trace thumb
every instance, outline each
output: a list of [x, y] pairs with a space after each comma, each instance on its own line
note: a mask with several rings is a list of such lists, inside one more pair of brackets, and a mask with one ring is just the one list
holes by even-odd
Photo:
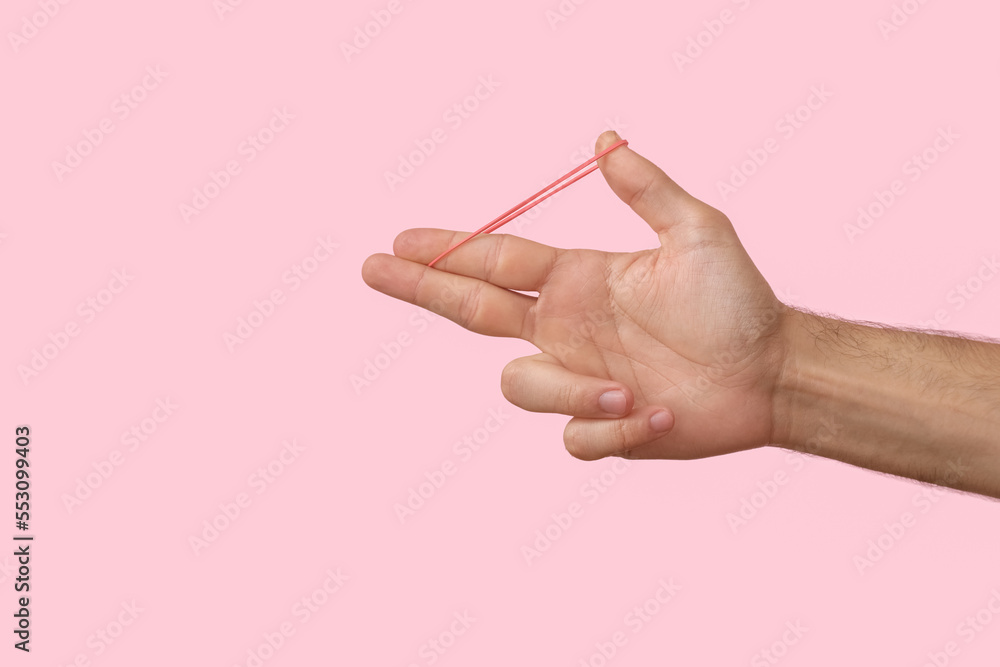
[[[603, 157], [597, 162], [608, 184], [618, 197], [632, 208], [660, 237], [662, 244], [669, 240], [673, 247], [685, 240], [694, 241], [715, 226], [719, 232], [731, 227], [727, 218], [719, 211], [689, 194], [678, 185], [660, 168], [627, 146], [622, 146]], [[615, 131], [607, 131], [598, 138], [596, 149], [598, 153], [621, 138]]]

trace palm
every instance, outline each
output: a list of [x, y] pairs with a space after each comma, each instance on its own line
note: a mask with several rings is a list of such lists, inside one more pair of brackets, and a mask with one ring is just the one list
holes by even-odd
[[[677, 415], [678, 427], [669, 444], [673, 458], [693, 458], [735, 451], [767, 442], [770, 434], [770, 378], [776, 352], [770, 344], [778, 301], [738, 246], [718, 247], [710, 246], [672, 257], [660, 249], [625, 254], [578, 250], [564, 252], [542, 288], [528, 324], [530, 341], [574, 372], [621, 381], [634, 390], [636, 405], [669, 405]], [[650, 447], [641, 456], [657, 456], [656, 447]], [[743, 279], [737, 290], [734, 274]]]

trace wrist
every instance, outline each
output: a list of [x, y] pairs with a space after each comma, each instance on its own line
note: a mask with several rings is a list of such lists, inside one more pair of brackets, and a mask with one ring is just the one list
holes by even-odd
[[874, 352], [854, 347], [864, 328], [854, 323], [825, 317], [788, 307], [779, 328], [784, 354], [775, 385], [772, 420], [772, 444], [789, 449], [855, 463], [868, 455], [851, 447], [852, 438], [869, 426], [868, 421], [878, 418], [869, 408], [898, 402], [899, 397], [873, 381], [866, 363], [859, 364], [857, 360]]
[[793, 449], [804, 449], [805, 443], [797, 428], [807, 419], [800, 411], [805, 407], [803, 397], [803, 385], [812, 373], [810, 369], [815, 351], [815, 345], [809, 324], [809, 319], [818, 319], [815, 315], [787, 306], [782, 311], [777, 333], [780, 352], [772, 398], [772, 424], [770, 444]]

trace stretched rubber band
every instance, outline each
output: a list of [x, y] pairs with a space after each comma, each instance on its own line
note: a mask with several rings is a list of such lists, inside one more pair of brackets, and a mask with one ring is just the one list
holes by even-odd
[[[548, 186], [474, 232], [467, 237], [455, 243], [428, 264], [429, 268], [459, 247], [479, 235], [485, 233], [490, 233], [501, 227], [570, 185], [576, 182], [599, 168], [595, 163], [601, 158], [619, 147], [628, 145], [628, 140], [622, 139], [558, 179]], [[576, 176], [567, 182], [561, 183], [592, 164], [591, 168]]]

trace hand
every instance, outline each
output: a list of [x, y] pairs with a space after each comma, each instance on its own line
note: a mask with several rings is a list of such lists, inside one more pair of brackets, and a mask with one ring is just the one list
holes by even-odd
[[[775, 395], [787, 356], [781, 326], [789, 309], [777, 299], [744, 250], [727, 216], [685, 192], [656, 166], [625, 145], [602, 158], [598, 164], [611, 189], [658, 235], [659, 247], [630, 253], [557, 249], [507, 234], [483, 234], [430, 268], [424, 266], [450, 244], [468, 233], [433, 229], [408, 229], [395, 238], [394, 255], [377, 254], [367, 258], [362, 271], [365, 282], [382, 293], [436, 311], [475, 333], [521, 338], [534, 344], [542, 353], [510, 362], [500, 381], [506, 398], [524, 410], [572, 415], [563, 437], [569, 453], [586, 461], [612, 455], [636, 458], [690, 459], [729, 453], [772, 443], [774, 432]], [[598, 138], [598, 152], [620, 138], [610, 131]], [[594, 221], [610, 230], [628, 221]]]

